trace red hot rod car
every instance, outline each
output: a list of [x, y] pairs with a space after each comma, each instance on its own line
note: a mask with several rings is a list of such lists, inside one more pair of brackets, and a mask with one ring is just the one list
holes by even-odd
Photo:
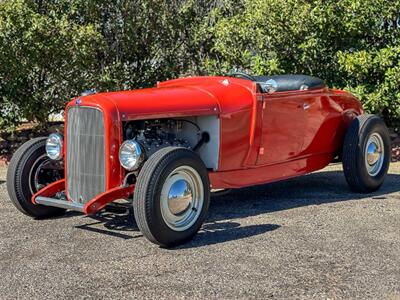
[[384, 122], [376, 116], [365, 114], [359, 101], [348, 92], [327, 88], [322, 80], [311, 76], [297, 75], [253, 76], [242, 73], [235, 73], [227, 77], [199, 77], [183, 78], [159, 83], [156, 88], [106, 93], [88, 92], [68, 103], [65, 112], [64, 135], [52, 134], [48, 137], [33, 139], [19, 148], [13, 157], [9, 167], [7, 182], [10, 199], [20, 211], [34, 218], [52, 217], [73, 210], [93, 215], [115, 200], [125, 199], [132, 203], [135, 219], [141, 231], [150, 241], [166, 247], [182, 243], [192, 238], [206, 219], [211, 190], [237, 188], [271, 182], [305, 174], [323, 168], [337, 158], [342, 159], [345, 178], [352, 189], [361, 192], [372, 192], [381, 186], [387, 173], [390, 160], [390, 138]]

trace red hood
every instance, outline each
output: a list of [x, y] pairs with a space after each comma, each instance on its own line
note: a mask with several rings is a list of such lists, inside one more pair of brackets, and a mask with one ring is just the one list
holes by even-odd
[[104, 109], [110, 109], [112, 107], [118, 111], [122, 120], [144, 119], [164, 117], [182, 116], [205, 115], [227, 113], [250, 108], [253, 102], [253, 83], [247, 80], [223, 77], [188, 77], [159, 83], [157, 87], [137, 90], [94, 94], [78, 98], [70, 102], [69, 105], [76, 105], [78, 99], [81, 106], [94, 106]]

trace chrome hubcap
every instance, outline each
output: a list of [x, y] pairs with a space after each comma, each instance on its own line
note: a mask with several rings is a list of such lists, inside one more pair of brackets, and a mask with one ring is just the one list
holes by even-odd
[[172, 229], [176, 231], [183, 231], [189, 228], [197, 221], [202, 209], [204, 197], [204, 192], [202, 182], [200, 176], [195, 169], [188, 166], [181, 166], [174, 170], [167, 178], [163, 186], [160, 199], [161, 213], [166, 224]]
[[384, 146], [382, 137], [377, 133], [373, 133], [369, 138], [366, 145], [365, 152], [365, 164], [368, 172], [370, 176], [375, 176], [379, 173], [382, 168], [384, 159]]
[[178, 180], [172, 184], [168, 196], [168, 207], [171, 213], [175, 215], [175, 216], [179, 216], [185, 213], [189, 208], [193, 200], [193, 194], [190, 186], [187, 181], [182, 179], [183, 180]]

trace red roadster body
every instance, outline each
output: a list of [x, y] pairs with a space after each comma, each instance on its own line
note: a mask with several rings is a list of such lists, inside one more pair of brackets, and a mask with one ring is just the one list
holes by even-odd
[[[144, 171], [141, 167], [162, 149], [171, 146], [185, 148], [194, 152], [204, 165], [211, 189], [237, 188], [276, 181], [312, 172], [325, 167], [337, 157], [341, 157], [346, 133], [351, 123], [364, 112], [359, 101], [350, 93], [326, 87], [321, 79], [299, 75], [283, 75], [264, 77], [189, 77], [158, 83], [157, 87], [132, 91], [90, 94], [73, 99], [66, 107], [62, 152], [59, 156], [64, 174], [56, 181], [34, 191], [31, 202], [35, 205], [77, 210], [89, 214], [99, 211], [108, 203], [120, 198], [130, 198], [135, 191], [138, 179]], [[187, 168], [179, 182], [186, 182], [186, 192], [194, 193], [196, 184], [190, 185], [191, 179], [194, 183], [199, 177]], [[126, 146], [137, 154], [144, 152], [142, 156], [120, 158], [125, 153], [122, 144], [128, 141], [135, 141]], [[133, 168], [124, 166], [124, 162], [128, 164], [132, 159], [138, 165]], [[371, 161], [381, 149], [370, 157]], [[180, 198], [175, 194], [171, 199]]]
[[[312, 90], [279, 92], [268, 94], [258, 91], [256, 83], [242, 79], [223, 77], [191, 77], [159, 83], [157, 88], [144, 89], [131, 91], [89, 95], [81, 98], [80, 106], [96, 107], [104, 111], [106, 132], [106, 148], [110, 159], [106, 160], [108, 189], [121, 185], [125, 173], [117, 159], [119, 146], [123, 140], [120, 124], [124, 121], [133, 120], [213, 115], [219, 118], [220, 124], [219, 141], [210, 141], [219, 144], [218, 153], [213, 153], [218, 159], [218, 166], [209, 172], [212, 188], [231, 188], [263, 183], [311, 172], [326, 166], [340, 151], [345, 131], [352, 120], [363, 112], [362, 107], [358, 100], [349, 93], [324, 87]], [[76, 100], [72, 100], [67, 107], [76, 106]]]

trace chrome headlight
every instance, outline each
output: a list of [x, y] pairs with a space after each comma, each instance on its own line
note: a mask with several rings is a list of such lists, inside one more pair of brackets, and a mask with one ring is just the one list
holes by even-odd
[[124, 142], [123, 142], [120, 148], [119, 153], [119, 158], [121, 166], [130, 172], [139, 168], [144, 159], [144, 153], [140, 144], [137, 142], [133, 140], [128, 140]]
[[62, 159], [63, 155], [63, 139], [62, 135], [55, 133], [51, 134], [50, 134], [46, 141], [46, 152], [49, 158], [53, 160], [58, 160]]

